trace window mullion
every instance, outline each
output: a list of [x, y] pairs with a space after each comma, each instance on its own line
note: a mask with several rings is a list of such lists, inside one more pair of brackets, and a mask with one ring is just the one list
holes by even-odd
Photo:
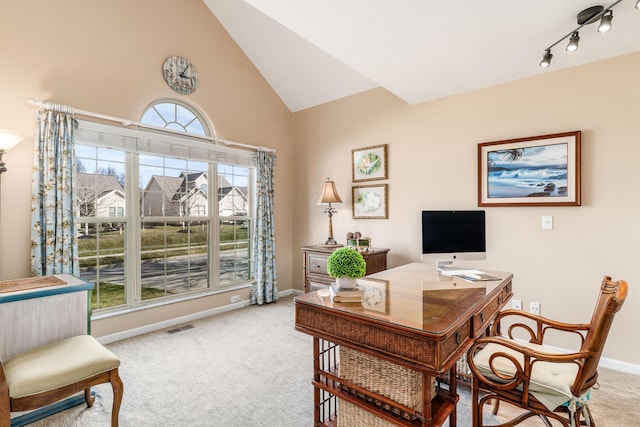
[[141, 253], [140, 244], [141, 234], [140, 229], [142, 225], [140, 215], [140, 191], [137, 177], [139, 177], [139, 157], [137, 153], [127, 153], [126, 160], [126, 170], [128, 179], [126, 181], [126, 203], [125, 216], [127, 225], [126, 244], [125, 267], [127, 304], [130, 306], [137, 306], [141, 300], [141, 291], [140, 287], [141, 279], [140, 263]]
[[209, 184], [207, 189], [208, 193], [208, 208], [210, 225], [210, 234], [209, 239], [210, 243], [209, 256], [210, 262], [209, 275], [211, 288], [215, 289], [219, 287], [220, 279], [219, 277], [220, 265], [219, 249], [220, 245], [220, 224], [218, 204], [218, 177], [217, 164], [212, 161], [209, 165]]

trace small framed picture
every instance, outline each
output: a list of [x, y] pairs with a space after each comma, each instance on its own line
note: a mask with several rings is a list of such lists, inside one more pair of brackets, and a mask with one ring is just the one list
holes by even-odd
[[352, 191], [353, 219], [388, 219], [388, 184], [379, 184], [377, 185], [371, 185], [353, 186]]
[[362, 148], [352, 150], [352, 182], [358, 182], [374, 180], [380, 180], [387, 179], [387, 144], [380, 145]]
[[385, 314], [389, 314], [389, 282], [385, 280], [365, 278], [357, 279], [357, 288], [365, 292], [362, 299], [362, 306], [366, 309]]
[[580, 149], [581, 145], [581, 131], [569, 132], [478, 144], [478, 206], [580, 206], [581, 202], [580, 180], [581, 174]]

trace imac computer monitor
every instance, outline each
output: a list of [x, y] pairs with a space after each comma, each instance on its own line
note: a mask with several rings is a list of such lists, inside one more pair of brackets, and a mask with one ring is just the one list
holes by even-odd
[[442, 270], [453, 267], [454, 262], [469, 260], [484, 260], [486, 255], [485, 211], [479, 210], [458, 211], [448, 210], [431, 210], [422, 212], [422, 258], [423, 262], [435, 263], [438, 269]]

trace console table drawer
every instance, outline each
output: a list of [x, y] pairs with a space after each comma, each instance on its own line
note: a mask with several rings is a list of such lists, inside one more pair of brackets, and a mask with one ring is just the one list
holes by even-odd
[[328, 255], [324, 254], [308, 254], [308, 274], [314, 274], [327, 275], [327, 265]]

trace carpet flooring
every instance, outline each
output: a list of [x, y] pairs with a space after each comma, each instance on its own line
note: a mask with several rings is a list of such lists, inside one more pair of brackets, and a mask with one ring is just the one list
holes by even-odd
[[[285, 297], [274, 303], [260, 307], [252, 306], [192, 322], [178, 332], [158, 331], [107, 345], [121, 360], [120, 374], [124, 383], [124, 396], [119, 420], [122, 427], [214, 427], [296, 427], [313, 425], [312, 338], [294, 330], [294, 303], [292, 297]], [[623, 427], [640, 425], [636, 404], [640, 396], [640, 377], [603, 369], [600, 390], [594, 392], [592, 410], [599, 426]], [[95, 386], [96, 400], [93, 409], [80, 405], [31, 424], [35, 427], [97, 427], [110, 425], [112, 394], [110, 385]], [[471, 425], [469, 406], [469, 389], [460, 386], [461, 397], [458, 407], [458, 426], [466, 427]], [[499, 415], [510, 413], [514, 409], [502, 408]]]

